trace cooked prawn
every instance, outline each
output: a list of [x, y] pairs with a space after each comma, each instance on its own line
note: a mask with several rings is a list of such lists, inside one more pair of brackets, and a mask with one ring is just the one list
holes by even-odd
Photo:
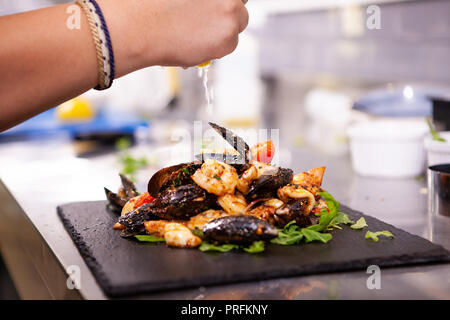
[[210, 209], [194, 216], [190, 218], [186, 225], [189, 229], [193, 230], [197, 229], [199, 230], [203, 230], [204, 225], [213, 220], [221, 217], [228, 216], [229, 214], [222, 210], [216, 210]]
[[308, 201], [307, 206], [305, 209], [305, 214], [310, 213], [316, 203], [315, 198], [313, 194], [307, 190], [299, 186], [294, 184], [290, 184], [279, 189], [277, 193], [279, 198], [284, 202], [287, 203], [292, 199], [307, 199]]
[[136, 201], [138, 200], [139, 196], [136, 196], [127, 201], [125, 205], [123, 207], [121, 212], [121, 216], [125, 215], [134, 209]]
[[244, 213], [245, 210], [247, 206], [247, 203], [243, 195], [239, 193], [235, 193], [237, 194], [228, 194], [218, 197], [217, 203], [228, 213], [231, 214], [239, 214]]
[[192, 247], [190, 248], [196, 247], [200, 245], [202, 241], [200, 237], [194, 235], [187, 227], [180, 223], [170, 222], [165, 225], [164, 234], [164, 238], [166, 242], [169, 246], [180, 247]]
[[278, 199], [274, 198], [267, 200], [262, 204], [247, 212], [248, 213], [245, 214], [254, 216], [271, 224], [276, 224], [275, 215], [276, 210], [284, 205], [284, 204], [285, 203]]
[[225, 163], [212, 159], [207, 159], [203, 164], [191, 177], [196, 183], [198, 185], [210, 193], [220, 196], [227, 194], [233, 194], [238, 180], [238, 176], [235, 168]]
[[293, 176], [293, 180], [291, 181], [295, 184], [300, 185], [309, 185], [313, 184], [318, 186], [320, 187], [321, 186], [323, 177], [326, 167], [319, 167], [310, 170]]
[[245, 171], [244, 172], [238, 180], [237, 186], [236, 187], [241, 193], [246, 194], [248, 191], [252, 182], [257, 179], [266, 172], [266, 170], [273, 168], [273, 167], [264, 163], [256, 161], [252, 161], [252, 162], [249, 168]]
[[164, 237], [165, 229], [166, 225], [171, 222], [165, 220], [157, 220], [153, 221], [145, 221], [144, 224], [147, 233], [158, 237]]

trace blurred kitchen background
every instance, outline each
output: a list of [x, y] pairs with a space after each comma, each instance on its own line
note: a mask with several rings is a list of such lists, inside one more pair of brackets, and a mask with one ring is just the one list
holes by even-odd
[[[61, 176], [63, 171], [70, 182], [78, 167], [91, 171], [93, 183], [76, 196], [57, 189], [58, 202], [101, 199], [103, 184], [115, 188], [118, 184], [116, 171], [128, 170], [143, 187], [152, 171], [167, 164], [167, 155], [171, 147], [182, 147], [175, 138], [180, 129], [192, 132], [195, 120], [211, 120], [231, 128], [258, 128], [279, 129], [279, 141], [276, 146], [280, 165], [292, 167], [297, 173], [316, 166], [327, 165], [325, 187], [343, 203], [430, 238], [433, 233], [426, 227], [427, 191], [425, 179], [426, 155], [422, 140], [428, 130], [424, 118], [431, 117], [437, 130], [450, 130], [450, 0], [367, 1], [363, 0], [250, 0], [247, 5], [250, 15], [249, 27], [241, 36], [238, 48], [230, 55], [212, 63], [207, 69], [151, 67], [116, 80], [111, 89], [101, 92], [92, 90], [76, 100], [40, 115], [0, 135], [0, 178], [12, 180], [16, 169], [27, 160], [23, 175], [28, 171], [35, 180], [52, 174]], [[382, 145], [398, 138], [399, 146], [416, 144], [400, 152], [407, 155], [403, 168], [393, 167], [389, 172], [390, 155], [372, 147], [384, 161], [381, 170], [373, 173], [358, 151], [358, 139], [371, 139], [384, 134]], [[0, 16], [68, 1], [0, 0]], [[370, 124], [374, 120], [390, 120], [377, 128], [358, 127], [350, 132], [349, 127], [358, 124]], [[208, 107], [203, 79], [199, 75], [199, 71], [208, 75], [207, 87], [212, 105]], [[45, 198], [41, 185], [36, 184], [35, 192]], [[0, 293], [11, 298], [11, 290], [1, 289]], [[30, 183], [30, 178], [17, 183]], [[10, 282], [1, 280], [0, 287]], [[50, 163], [46, 169], [42, 163]]]

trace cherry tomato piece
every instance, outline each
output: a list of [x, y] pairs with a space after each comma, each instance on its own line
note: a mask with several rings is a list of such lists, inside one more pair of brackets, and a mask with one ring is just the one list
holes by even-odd
[[267, 140], [269, 141], [262, 142], [255, 145], [251, 148], [252, 155], [252, 159], [268, 164], [270, 164], [274, 155], [275, 151], [275, 148], [273, 143], [272, 140]]
[[142, 193], [144, 194], [139, 195], [134, 205], [134, 208], [137, 208], [143, 205], [144, 204], [153, 202], [154, 198], [155, 197], [150, 196], [148, 192]]

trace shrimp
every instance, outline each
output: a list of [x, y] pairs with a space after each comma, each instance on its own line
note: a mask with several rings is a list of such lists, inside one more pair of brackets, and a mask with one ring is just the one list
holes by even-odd
[[231, 214], [239, 214], [244, 213], [247, 206], [247, 203], [243, 195], [239, 193], [234, 194], [236, 195], [228, 194], [218, 197], [217, 203], [228, 213]]
[[286, 203], [290, 202], [291, 199], [308, 199], [307, 206], [304, 211], [306, 215], [307, 214], [310, 213], [314, 206], [316, 202], [314, 195], [309, 191], [299, 186], [294, 184], [290, 184], [279, 189], [277, 193], [279, 198], [284, 202]]
[[237, 186], [236, 187], [241, 193], [246, 194], [249, 190], [251, 183], [262, 175], [263, 175], [265, 171], [273, 167], [270, 166], [261, 162], [256, 161], [252, 161], [252, 163], [249, 168], [245, 171], [244, 172], [238, 180]]
[[165, 229], [166, 225], [171, 222], [165, 220], [157, 220], [153, 221], [145, 221], [144, 224], [147, 233], [158, 237], [164, 237]]
[[207, 159], [199, 169], [191, 176], [195, 183], [208, 192], [220, 196], [227, 194], [233, 194], [238, 180], [238, 176], [235, 168], [225, 163], [215, 160], [211, 159]]
[[164, 238], [166, 242], [169, 246], [180, 247], [192, 247], [190, 248], [196, 247], [200, 245], [202, 241], [200, 237], [194, 235], [189, 228], [180, 223], [170, 222], [165, 225], [164, 232]]
[[292, 183], [299, 185], [307, 189], [314, 194], [316, 194], [320, 191], [320, 187], [322, 183], [323, 177], [326, 167], [319, 167], [310, 170], [293, 176]]
[[121, 212], [121, 216], [125, 215], [131, 211], [135, 208], [135, 204], [139, 197], [140, 196], [136, 196], [127, 201], [125, 205], [123, 207]]
[[274, 198], [262, 202], [264, 203], [247, 212], [247, 215], [250, 215], [256, 217], [269, 223], [275, 225], [276, 223], [276, 210], [284, 205], [284, 204], [285, 203], [278, 199]]
[[193, 230], [197, 229], [198, 230], [203, 230], [204, 225], [213, 220], [224, 216], [228, 216], [229, 215], [225, 212], [221, 210], [216, 210], [210, 209], [194, 216], [190, 218], [186, 225], [189, 229]]

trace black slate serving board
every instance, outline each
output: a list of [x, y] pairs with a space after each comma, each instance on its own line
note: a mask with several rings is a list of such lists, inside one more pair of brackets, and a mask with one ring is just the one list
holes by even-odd
[[353, 230], [348, 227], [333, 231], [333, 239], [327, 244], [315, 243], [293, 246], [268, 245], [265, 252], [258, 254], [249, 254], [242, 252], [214, 253], [204, 253], [195, 249], [168, 248], [164, 243], [148, 244], [121, 238], [118, 231], [111, 229], [118, 217], [106, 209], [106, 201], [95, 201], [66, 204], [58, 207], [57, 212], [67, 230], [100, 286], [108, 296], [117, 297], [152, 291], [174, 289], [196, 286], [226, 283], [331, 272], [364, 269], [373, 264], [383, 267], [450, 261], [450, 253], [442, 247], [374, 218], [341, 206], [342, 211], [349, 214], [350, 218], [355, 221], [363, 215], [372, 231], [389, 230], [396, 236], [393, 240], [380, 236], [379, 243], [364, 239], [366, 230]]

